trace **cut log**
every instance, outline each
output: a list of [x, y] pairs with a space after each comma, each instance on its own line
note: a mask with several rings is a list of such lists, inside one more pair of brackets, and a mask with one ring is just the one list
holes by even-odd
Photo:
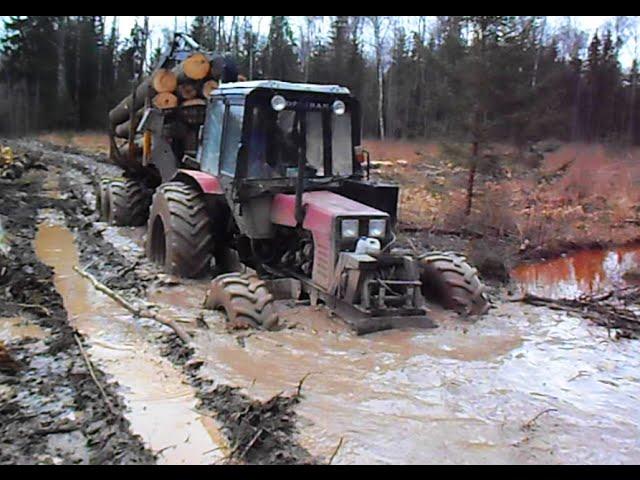
[[173, 72], [177, 75], [178, 83], [182, 83], [188, 79], [195, 80], [201, 80], [205, 78], [209, 75], [211, 69], [211, 65], [207, 56], [203, 53], [197, 52], [190, 56], [174, 68]]
[[109, 117], [110, 123], [113, 128], [129, 119], [131, 108], [136, 111], [143, 107], [148, 94], [154, 93], [151, 84], [151, 77], [147, 77], [137, 88], [136, 93], [135, 105], [131, 106], [132, 99], [131, 95], [126, 97], [115, 107], [109, 112]]
[[175, 92], [178, 83], [176, 74], [172, 71], [164, 68], [159, 68], [153, 75], [152, 86], [156, 93], [171, 93]]
[[168, 109], [177, 107], [178, 103], [178, 98], [173, 93], [163, 92], [165, 93], [160, 93], [155, 96], [152, 100], [152, 104], [157, 108], [162, 109]]
[[177, 91], [179, 98], [183, 100], [190, 100], [196, 98], [198, 95], [199, 88], [197, 83], [194, 81], [186, 81], [180, 84]]
[[[128, 120], [120, 124], [115, 127], [114, 131], [116, 137], [125, 139], [129, 139], [130, 129], [130, 120]], [[141, 109], [136, 112], [135, 117], [136, 124], [142, 117], [144, 109]]]
[[218, 82], [215, 80], [208, 80], [203, 84], [202, 89], [202, 95], [204, 98], [208, 98], [211, 93], [216, 89], [219, 87]]

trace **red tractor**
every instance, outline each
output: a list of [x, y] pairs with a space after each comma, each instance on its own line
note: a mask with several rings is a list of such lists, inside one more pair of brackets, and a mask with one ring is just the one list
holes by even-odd
[[149, 108], [136, 129], [144, 138], [141, 168], [127, 172], [127, 179], [102, 181], [99, 195], [103, 217], [115, 224], [140, 224], [147, 220], [146, 254], [170, 274], [195, 278], [216, 271], [205, 306], [223, 310], [234, 327], [274, 328], [278, 322], [273, 298], [308, 298], [313, 306], [320, 301], [361, 334], [400, 326], [431, 325], [426, 302], [432, 301], [466, 316], [484, 313], [489, 306], [476, 271], [458, 254], [434, 252], [415, 257], [410, 251], [394, 248], [399, 187], [369, 180], [369, 156], [361, 147], [360, 105], [346, 87], [290, 83], [275, 81], [226, 82], [213, 92], [192, 124], [197, 139], [189, 149], [178, 139], [176, 122], [171, 112]]

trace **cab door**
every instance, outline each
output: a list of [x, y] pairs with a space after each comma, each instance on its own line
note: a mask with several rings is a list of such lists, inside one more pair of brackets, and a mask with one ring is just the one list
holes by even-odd
[[199, 150], [197, 159], [200, 164], [201, 170], [216, 176], [219, 174], [220, 162], [220, 156], [224, 117], [225, 106], [222, 98], [214, 98], [207, 109], [207, 114], [203, 128], [202, 142]]

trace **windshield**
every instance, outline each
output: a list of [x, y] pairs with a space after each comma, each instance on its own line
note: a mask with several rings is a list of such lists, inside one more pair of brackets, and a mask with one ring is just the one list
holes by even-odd
[[329, 111], [320, 111], [284, 110], [278, 113], [268, 106], [255, 106], [252, 110], [252, 117], [248, 149], [248, 178], [273, 178], [296, 177], [298, 170], [298, 159], [303, 155], [305, 167], [305, 178], [336, 176], [352, 175], [351, 119], [349, 113], [338, 116]]

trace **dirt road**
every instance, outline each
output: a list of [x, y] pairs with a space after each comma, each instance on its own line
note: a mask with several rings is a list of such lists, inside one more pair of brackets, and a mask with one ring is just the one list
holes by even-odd
[[[28, 281], [59, 299], [54, 303], [31, 290], [21, 289], [12, 276], [0, 282], [11, 286], [12, 298], [0, 291], [1, 338], [26, 367], [14, 376], [2, 375], [2, 439], [20, 436], [19, 431], [38, 432], [36, 422], [50, 414], [39, 406], [37, 392], [20, 388], [42, 363], [50, 370], [69, 367], [51, 351], [56, 332], [51, 319], [40, 309], [15, 304], [41, 305], [55, 313], [56, 324], [70, 336], [60, 353], [71, 356], [75, 369], [85, 365], [71, 332], [77, 330], [119, 420], [111, 423], [121, 444], [110, 454], [96, 455], [90, 446], [82, 458], [58, 452], [50, 442], [32, 434], [23, 441], [0, 444], [0, 462], [115, 463], [149, 462], [184, 463], [246, 462], [251, 463], [373, 463], [635, 463], [640, 461], [640, 415], [635, 407], [640, 394], [640, 342], [608, 339], [607, 331], [571, 314], [504, 301], [501, 289], [493, 292], [494, 308], [478, 323], [465, 323], [447, 313], [433, 311], [440, 328], [427, 330], [398, 330], [357, 337], [321, 309], [279, 304], [287, 328], [276, 332], [229, 332], [221, 315], [199, 309], [208, 281], [181, 281], [161, 274], [142, 257], [143, 229], [111, 227], [97, 221], [92, 211], [94, 178], [118, 171], [89, 157], [59, 152], [33, 142], [21, 142], [22, 148], [42, 150], [46, 170], [30, 170], [21, 186], [2, 184], [0, 211], [9, 234], [24, 236], [19, 252], [31, 268]], [[192, 336], [192, 349], [184, 348], [170, 329], [152, 321], [136, 318], [93, 288], [73, 267], [85, 269], [105, 284], [130, 299], [145, 300], [180, 323]], [[91, 445], [92, 411], [109, 417], [107, 405], [85, 368], [84, 383], [70, 386], [72, 399], [93, 392], [90, 400], [53, 411], [62, 419], [69, 411], [83, 419], [74, 441]]]

